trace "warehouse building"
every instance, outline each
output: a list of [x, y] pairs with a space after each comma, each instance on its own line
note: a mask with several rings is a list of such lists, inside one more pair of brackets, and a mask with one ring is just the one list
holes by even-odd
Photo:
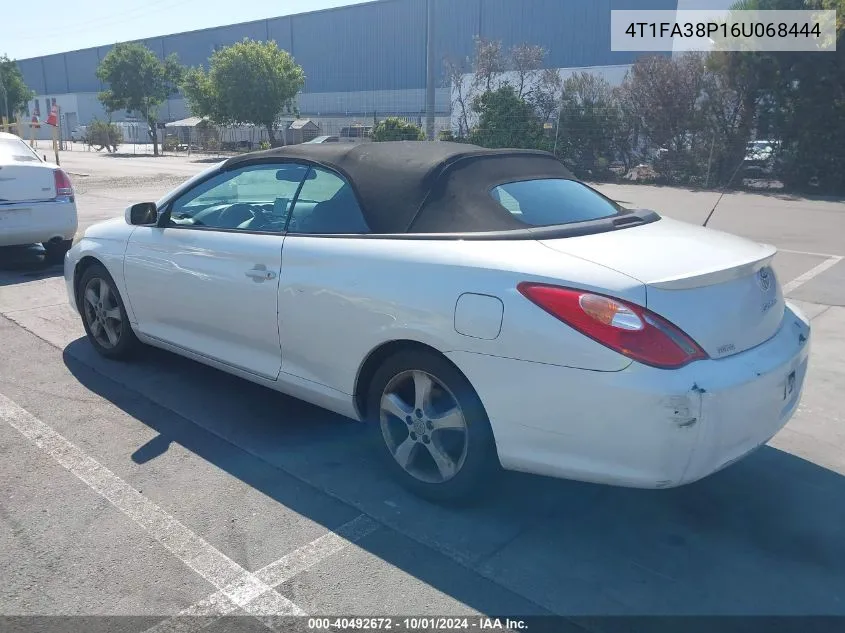
[[[161, 57], [174, 53], [187, 66], [205, 65], [214, 50], [246, 38], [275, 41], [291, 53], [306, 73], [306, 83], [298, 102], [301, 116], [317, 123], [326, 135], [347, 126], [367, 124], [389, 115], [399, 115], [425, 125], [427, 108], [434, 111], [436, 128], [450, 127], [451, 90], [444, 78], [444, 60], [464, 60], [472, 54], [474, 37], [501, 41], [504, 49], [525, 43], [543, 46], [547, 50], [546, 67], [567, 69], [580, 68], [604, 74], [615, 83], [639, 54], [610, 51], [610, 10], [615, 9], [677, 9], [677, 0], [460, 0], [380, 0], [362, 4], [139, 40]], [[52, 104], [61, 107], [63, 136], [77, 125], [107, 116], [96, 96], [103, 86], [96, 76], [96, 68], [112, 46], [109, 45], [17, 61], [25, 79], [37, 96], [30, 104], [30, 114], [45, 119]], [[162, 122], [181, 120], [190, 116], [183, 98], [177, 95], [160, 108]], [[114, 121], [126, 120], [132, 113], [114, 112]]]

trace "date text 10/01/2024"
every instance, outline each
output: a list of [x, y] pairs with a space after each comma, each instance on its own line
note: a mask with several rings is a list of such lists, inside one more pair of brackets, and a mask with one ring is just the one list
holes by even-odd
[[667, 37], [708, 38], [715, 36], [739, 38], [776, 38], [821, 37], [821, 27], [819, 23], [791, 23], [737, 22], [729, 25], [725, 22], [688, 22], [684, 23], [670, 22], [631, 22], [624, 33], [634, 38], [639, 37], [663, 38]]
[[319, 617], [308, 618], [308, 629], [318, 631], [365, 630], [426, 631], [473, 630], [490, 630], [513, 631], [527, 630], [527, 626], [524, 620], [516, 619], [480, 616], [476, 617], [372, 617], [331, 618]]

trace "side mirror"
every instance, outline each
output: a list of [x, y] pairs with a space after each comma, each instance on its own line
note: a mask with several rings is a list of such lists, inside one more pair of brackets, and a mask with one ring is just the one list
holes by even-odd
[[152, 202], [136, 203], [125, 210], [125, 218], [127, 223], [131, 225], [153, 225], [157, 223], [158, 217], [158, 212], [156, 204]]

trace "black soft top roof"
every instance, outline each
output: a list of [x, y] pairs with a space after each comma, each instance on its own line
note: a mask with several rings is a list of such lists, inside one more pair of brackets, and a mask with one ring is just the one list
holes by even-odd
[[227, 160], [223, 165], [224, 170], [259, 162], [304, 161], [328, 167], [346, 176], [355, 191], [371, 232], [379, 234], [512, 231], [528, 228], [490, 196], [490, 189], [499, 184], [521, 180], [540, 178], [574, 179], [572, 174], [550, 153], [535, 150], [487, 149], [473, 145], [447, 142], [403, 141], [295, 145], [241, 155]]

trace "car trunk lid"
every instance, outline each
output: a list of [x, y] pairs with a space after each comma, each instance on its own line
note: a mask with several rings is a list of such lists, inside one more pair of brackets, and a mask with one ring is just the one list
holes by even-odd
[[56, 194], [54, 170], [40, 163], [34, 162], [30, 164], [0, 160], [0, 205], [20, 202], [48, 200], [55, 198]]
[[674, 323], [690, 336], [713, 358], [720, 358], [747, 350], [767, 340], [777, 332], [784, 310], [784, 300], [781, 287], [770, 265], [777, 249], [739, 237], [662, 217], [658, 222], [599, 234], [541, 241], [546, 247], [608, 267], [638, 280], [646, 285], [646, 307]]

